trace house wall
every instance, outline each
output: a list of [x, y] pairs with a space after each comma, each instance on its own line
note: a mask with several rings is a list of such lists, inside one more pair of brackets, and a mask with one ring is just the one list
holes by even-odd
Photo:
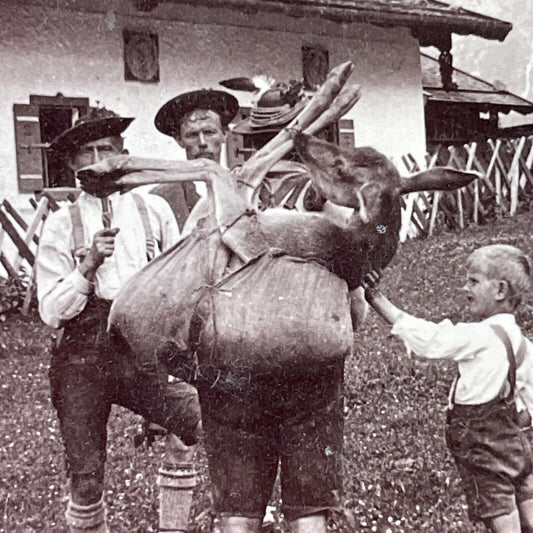
[[[29, 103], [29, 94], [89, 97], [91, 105], [100, 103], [124, 116], [138, 117], [125, 133], [126, 146], [132, 154], [149, 157], [180, 158], [184, 155], [175, 142], [157, 131], [153, 125], [153, 118], [162, 104], [179, 93], [193, 88], [216, 87], [219, 81], [227, 78], [265, 73], [280, 80], [301, 77], [301, 45], [321, 45], [329, 49], [330, 67], [349, 59], [355, 63], [354, 79], [362, 86], [362, 97], [347, 118], [354, 118], [356, 144], [373, 146], [395, 159], [408, 152], [420, 157], [425, 151], [424, 118], [418, 43], [405, 28], [387, 29], [355, 24], [341, 25], [317, 19], [296, 19], [280, 15], [235, 14], [226, 11], [163, 3], [150, 14], [136, 12], [129, 0], [117, 0], [105, 3], [68, 0], [12, 1], [0, 0], [0, 63], [4, 81], [0, 103], [0, 198], [6, 197], [18, 204], [27, 203], [27, 197], [18, 194], [12, 107], [14, 103]], [[122, 28], [151, 30], [159, 35], [160, 83], [124, 82]], [[243, 105], [249, 103], [249, 94], [235, 93]]]

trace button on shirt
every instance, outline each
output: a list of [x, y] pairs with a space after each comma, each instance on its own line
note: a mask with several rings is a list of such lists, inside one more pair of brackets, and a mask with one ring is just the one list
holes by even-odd
[[[394, 323], [392, 332], [403, 340], [408, 351], [428, 359], [451, 359], [458, 363], [459, 377], [455, 394], [455, 403], [472, 405], [485, 403], [497, 397], [507, 381], [509, 363], [505, 346], [490, 326], [499, 325], [504, 328], [511, 342], [515, 356], [520, 352], [520, 358], [517, 362], [516, 382], [517, 406], [519, 410], [525, 405], [533, 414], [533, 347], [531, 342], [524, 338], [512, 314], [502, 313], [490, 317], [480, 322], [454, 324], [449, 320], [436, 323], [405, 315]], [[519, 349], [523, 339], [525, 343], [525, 351]]]
[[[37, 293], [41, 318], [44, 322], [53, 327], [60, 327], [63, 322], [73, 318], [83, 310], [93, 286], [81, 273], [78, 268], [79, 261], [72, 256], [74, 246], [72, 220], [69, 207], [64, 207], [48, 216], [42, 231], [36, 262]], [[105, 259], [103, 264], [97, 269], [94, 283], [94, 292], [99, 298], [113, 300], [123, 285], [147, 264], [146, 239], [143, 223], [132, 194], [114, 193], [108, 197], [112, 213], [111, 226], [120, 228], [115, 241], [115, 249], [113, 255]], [[153, 195], [143, 195], [154, 240], [156, 256], [169, 248], [179, 240], [179, 230], [174, 216], [169, 205], [160, 197]], [[95, 233], [103, 229], [101, 199], [83, 192], [77, 200], [81, 215], [85, 245], [89, 251]]]

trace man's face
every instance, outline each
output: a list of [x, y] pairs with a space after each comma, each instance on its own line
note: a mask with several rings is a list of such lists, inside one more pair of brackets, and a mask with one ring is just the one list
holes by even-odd
[[119, 137], [105, 137], [82, 145], [69, 159], [68, 163], [70, 168], [75, 172], [83, 167], [91, 165], [97, 162], [122, 153], [122, 139]]
[[499, 312], [499, 305], [504, 296], [501, 292], [500, 280], [487, 278], [486, 274], [475, 268], [472, 268], [467, 271], [467, 281], [463, 289], [466, 293], [470, 313], [473, 319], [478, 320], [482, 320]]
[[180, 128], [180, 133], [175, 138], [179, 145], [185, 149], [187, 159], [192, 160], [200, 158], [204, 158], [212, 160], [219, 163], [220, 159], [222, 145], [225, 139], [225, 133], [218, 114], [211, 110], [195, 110], [186, 117], [183, 121]]

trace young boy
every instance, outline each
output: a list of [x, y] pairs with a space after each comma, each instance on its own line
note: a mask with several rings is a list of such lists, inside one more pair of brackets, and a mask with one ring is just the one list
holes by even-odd
[[[457, 465], [467, 498], [470, 519], [483, 521], [491, 531], [505, 533], [533, 531], [533, 494], [532, 453], [524, 432], [522, 419], [527, 417], [526, 407], [530, 401], [533, 349], [531, 343], [523, 337], [513, 315], [530, 284], [530, 272], [528, 259], [520, 249], [507, 245], [489, 245], [476, 250], [467, 259], [467, 281], [464, 287], [472, 317], [475, 322], [453, 324], [448, 320], [436, 323], [413, 317], [394, 306], [377, 288], [380, 274], [373, 272], [365, 276], [363, 284], [368, 302], [386, 321], [393, 325], [392, 333], [402, 338], [408, 350], [428, 359], [452, 359], [458, 363], [458, 374], [450, 390], [450, 402], [446, 425], [446, 441]], [[518, 409], [525, 409], [519, 415]]]

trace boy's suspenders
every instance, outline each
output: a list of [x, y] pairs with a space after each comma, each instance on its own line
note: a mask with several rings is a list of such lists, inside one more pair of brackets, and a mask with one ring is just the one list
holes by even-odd
[[[524, 339], [522, 339], [518, 352], [515, 356], [508, 334], [502, 326], [491, 324], [490, 327], [503, 343], [506, 349], [507, 356], [509, 363], [509, 367], [508, 378], [510, 386], [510, 391], [506, 398], [514, 398], [514, 395], [516, 383], [516, 373], [517, 359], [519, 364], [524, 360], [526, 347]], [[455, 403], [455, 395], [459, 377], [459, 373], [456, 374], [451, 388], [448, 400], [448, 410], [452, 410]], [[503, 392], [501, 390], [498, 396]]]
[[514, 397], [515, 388], [516, 384], [516, 358], [512, 346], [511, 342], [507, 333], [503, 327], [498, 325], [491, 325], [490, 327], [503, 343], [505, 345], [507, 356], [509, 363], [509, 368], [508, 377], [510, 385], [510, 391], [507, 397], [510, 398]]
[[[73, 247], [72, 253], [74, 257], [79, 257], [83, 258], [86, 254], [83, 226], [80, 208], [76, 201], [70, 205], [69, 209], [72, 225]], [[139, 194], [131, 193], [134, 200], [141, 219], [145, 235], [146, 247], [146, 252], [148, 261], [154, 258], [155, 251], [155, 242], [151, 225], [149, 219], [148, 211], [144, 200]]]

